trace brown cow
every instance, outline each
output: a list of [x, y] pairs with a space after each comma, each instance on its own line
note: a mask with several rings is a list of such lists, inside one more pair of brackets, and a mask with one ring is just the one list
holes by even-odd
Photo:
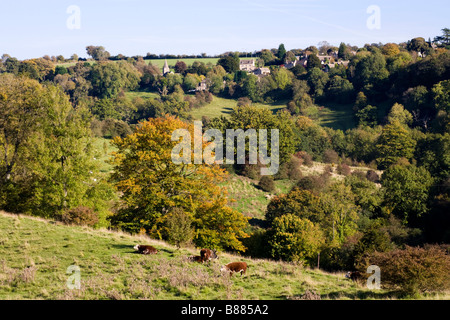
[[220, 271], [223, 272], [228, 272], [230, 273], [230, 277], [233, 273], [237, 273], [240, 272], [241, 274], [241, 276], [245, 273], [248, 267], [246, 263], [244, 262], [232, 262], [228, 264], [223, 266], [222, 267]]
[[205, 249], [201, 249], [200, 252], [200, 256], [191, 256], [187, 258], [190, 259], [188, 260], [197, 262], [202, 263], [209, 261], [212, 259], [214, 259], [218, 258], [218, 257], [215, 250]]
[[217, 259], [218, 257], [216, 253], [216, 250], [205, 249], [201, 249], [200, 252], [200, 256], [206, 261], [210, 261], [212, 259]]
[[155, 254], [159, 251], [157, 249], [151, 246], [147, 245], [137, 245], [133, 247], [135, 248], [134, 249], [138, 251], [139, 253], [144, 254]]

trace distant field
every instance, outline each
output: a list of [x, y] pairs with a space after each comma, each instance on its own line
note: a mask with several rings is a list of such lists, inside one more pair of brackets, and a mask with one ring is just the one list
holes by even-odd
[[[352, 109], [353, 105], [351, 104], [328, 104], [325, 106], [319, 106], [318, 111], [317, 117], [315, 120], [321, 125], [326, 127], [330, 127], [336, 130], [339, 129], [344, 131], [352, 128], [356, 127], [357, 123], [355, 118], [354, 118]], [[314, 116], [311, 118], [315, 118]]]
[[137, 97], [139, 97], [143, 99], [150, 99], [159, 98], [160, 96], [158, 93], [154, 92], [139, 91], [133, 92], [129, 91], [131, 92], [126, 92], [125, 95], [128, 99], [132, 100]]
[[[233, 108], [237, 106], [237, 100], [233, 99], [227, 99], [215, 96], [214, 95], [214, 100], [209, 104], [203, 107], [190, 111], [189, 114], [196, 120], [200, 120], [204, 116], [211, 118], [223, 116], [228, 117], [231, 112]], [[252, 105], [256, 106], [267, 107], [274, 112], [276, 112], [286, 107], [285, 101], [281, 102], [277, 102], [276, 104], [269, 104], [253, 103]]]
[[[208, 64], [216, 65], [219, 58], [187, 58], [185, 59], [167, 59], [168, 64], [171, 69], [173, 69], [177, 61], [181, 61], [185, 62], [187, 66], [191, 66], [195, 61], [199, 61]], [[162, 69], [164, 65], [165, 61], [165, 59], [150, 59], [144, 61], [148, 64], [151, 63], [151, 64], [156, 66]], [[77, 63], [75, 62], [68, 62], [66, 63], [62, 63], [56, 64], [57, 66], [61, 66], [68, 67], [73, 66]], [[242, 57], [244, 58], [240, 58], [240, 60], [245, 59], [253, 59], [255, 60], [259, 58], [250, 58]], [[96, 62], [94, 61], [88, 61], [88, 63], [93, 64]]]
[[[195, 61], [199, 61], [204, 63], [206, 64], [210, 63], [215, 66], [219, 58], [187, 58], [185, 59], [167, 59], [168, 64], [171, 69], [173, 69], [173, 68], [177, 62], [177, 61], [181, 61], [185, 62], [187, 66], [191, 66]], [[165, 59], [152, 59], [148, 60], [144, 60], [149, 64], [150, 63], [162, 69], [164, 65], [165, 61]]]

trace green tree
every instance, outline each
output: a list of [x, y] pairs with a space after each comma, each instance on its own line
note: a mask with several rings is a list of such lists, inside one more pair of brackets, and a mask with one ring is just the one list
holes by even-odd
[[197, 74], [193, 74], [189, 73], [187, 74], [186, 74], [183, 80], [183, 87], [186, 92], [191, 90], [195, 90], [201, 80], [199, 76]]
[[351, 54], [349, 48], [344, 44], [346, 43], [341, 42], [338, 51], [338, 57], [341, 59], [345, 60], [349, 60]]
[[328, 74], [322, 71], [318, 68], [311, 68], [313, 69], [309, 69], [307, 76], [308, 85], [309, 85], [312, 91], [313, 96], [316, 98], [320, 98], [324, 96], [324, 91], [328, 82], [329, 78]]
[[293, 76], [291, 72], [284, 68], [278, 70], [273, 73], [273, 77], [277, 86], [279, 89], [284, 90], [289, 86], [292, 84]]
[[314, 103], [310, 95], [309, 94], [310, 88], [305, 80], [298, 80], [294, 79], [292, 87], [293, 95], [293, 100], [288, 103], [288, 110], [293, 114], [300, 114], [306, 112], [307, 108], [313, 105]]
[[86, 47], [87, 54], [91, 56], [94, 60], [101, 61], [107, 60], [110, 56], [110, 54], [108, 51], [107, 52], [103, 46], [92, 46], [92, 45]]
[[384, 127], [377, 144], [378, 153], [377, 158], [378, 165], [382, 168], [386, 168], [395, 163], [401, 158], [411, 159], [417, 142], [412, 138], [410, 133], [398, 120], [394, 120], [393, 123], [388, 124]]
[[260, 57], [264, 62], [265, 66], [266, 65], [270, 62], [271, 62], [276, 59], [275, 55], [272, 52], [272, 51], [265, 49], [264, 48], [261, 52], [261, 56]]
[[330, 99], [339, 103], [348, 103], [354, 99], [354, 88], [351, 82], [339, 76], [333, 76], [329, 82], [326, 91], [327, 95]]
[[[294, 135], [292, 128], [293, 124], [292, 120], [287, 112], [280, 112], [275, 115], [268, 109], [255, 106], [250, 106], [245, 106], [234, 108], [230, 115], [230, 121], [221, 129], [241, 129], [245, 130], [249, 129], [253, 129], [257, 130], [262, 129], [267, 129], [269, 142], [271, 141], [271, 129], [275, 129], [279, 130], [279, 155], [280, 165], [289, 160], [292, 153], [294, 152], [295, 146], [293, 139]], [[270, 142], [268, 148], [268, 152], [270, 155], [271, 149]], [[248, 154], [248, 148], [245, 153]], [[258, 145], [260, 145], [259, 140], [258, 141]]]
[[309, 71], [314, 68], [322, 69], [322, 65], [320, 59], [314, 54], [312, 54], [308, 56], [306, 68]]
[[413, 165], [394, 165], [385, 170], [381, 178], [381, 183], [385, 191], [384, 204], [387, 213], [391, 213], [403, 221], [405, 224], [411, 221], [417, 222], [417, 219], [429, 211], [428, 205], [428, 201], [430, 194], [430, 189], [433, 184], [434, 180], [428, 171], [423, 167], [417, 167]]
[[238, 57], [236, 56], [225, 56], [227, 57], [220, 58], [216, 64], [222, 66], [227, 73], [233, 73], [239, 70], [240, 61]]
[[284, 44], [280, 44], [278, 48], [277, 55], [277, 56], [280, 61], [284, 61], [286, 54], [287, 51], [286, 50]]
[[432, 89], [433, 99], [436, 109], [446, 111], [444, 112], [450, 113], [450, 80], [446, 80], [438, 83], [434, 85]]
[[379, 52], [375, 52], [364, 56], [359, 60], [354, 60], [357, 61], [355, 68], [355, 74], [353, 84], [354, 82], [355, 87], [359, 89], [364, 87], [369, 88], [376, 87], [380, 87], [388, 77], [389, 73], [386, 67], [386, 61], [384, 56]]
[[321, 221], [324, 215], [323, 206], [320, 198], [308, 190], [303, 190], [299, 188], [295, 187], [288, 194], [284, 194], [274, 197], [267, 206], [267, 210], [265, 215], [267, 223], [272, 223], [277, 218], [287, 214], [294, 214], [300, 218], [309, 220], [316, 223]]
[[358, 119], [358, 124], [364, 126], [368, 126], [373, 127], [377, 125], [377, 106], [368, 105], [362, 109], [358, 111], [357, 110], [356, 116]]
[[410, 51], [414, 51], [422, 53], [422, 54], [426, 52], [429, 48], [429, 44], [425, 41], [425, 39], [421, 37], [416, 37], [418, 38], [414, 38], [407, 42], [407, 49]]
[[324, 237], [322, 232], [319, 227], [307, 219], [303, 219], [293, 214], [288, 214], [280, 217], [276, 218], [272, 224], [272, 234], [269, 241], [272, 257], [276, 259], [282, 259], [288, 261], [303, 261], [313, 266], [314, 262], [324, 243]]
[[341, 243], [349, 236], [355, 233], [357, 229], [358, 213], [358, 208], [355, 204], [355, 196], [352, 191], [350, 186], [348, 186], [343, 183], [334, 183], [321, 195], [324, 203], [324, 209], [326, 218], [323, 224], [326, 231], [327, 237], [331, 243]]
[[173, 244], [180, 248], [182, 244], [186, 244], [193, 240], [194, 232], [192, 224], [192, 218], [181, 209], [179, 208], [174, 208], [171, 213], [169, 213], [165, 221], [165, 230], [167, 234], [166, 237], [169, 243]]
[[442, 29], [442, 35], [440, 36], [436, 36], [433, 41], [441, 44], [439, 45], [446, 46], [450, 45], [450, 30], [449, 28], [446, 28]]
[[140, 74], [134, 66], [124, 61], [120, 61], [116, 62], [104, 62], [96, 64], [93, 66], [89, 76], [92, 86], [93, 95], [100, 98], [114, 98], [117, 96], [121, 89], [128, 89], [132, 90], [137, 88], [140, 81]]
[[388, 115], [387, 119], [388, 123], [392, 123], [397, 120], [400, 124], [405, 125], [407, 126], [412, 124], [413, 118], [411, 113], [404, 108], [402, 104], [395, 103], [391, 109]]
[[107, 210], [106, 201], [111, 199], [112, 193], [107, 184], [101, 181], [93, 157], [92, 143], [90, 135], [90, 115], [83, 107], [74, 109], [61, 88], [53, 85], [42, 86], [37, 81], [9, 76], [0, 78], [0, 90], [1, 134], [0, 139], [6, 152], [4, 157], [0, 162], [2, 177], [2, 206], [10, 211], [27, 213], [56, 218], [66, 210], [84, 205], [97, 210]]
[[39, 123], [43, 121], [45, 110], [48, 106], [45, 102], [45, 90], [38, 82], [30, 79], [23, 78], [19, 78], [11, 74], [0, 75], [0, 124], [1, 136], [0, 140], [3, 152], [1, 162], [1, 175], [2, 183], [6, 183], [12, 179], [18, 165], [25, 162], [25, 159], [20, 159], [25, 155], [29, 139], [37, 129]]

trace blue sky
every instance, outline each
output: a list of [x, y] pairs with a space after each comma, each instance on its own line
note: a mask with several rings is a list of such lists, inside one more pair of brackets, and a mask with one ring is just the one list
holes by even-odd
[[[178, 0], [155, 1], [151, 0], [52, 0], [32, 1], [16, 0], [12, 1], [0, 0], [0, 54], [7, 53], [19, 59], [23, 59], [61, 54], [68, 58], [74, 53], [86, 58], [85, 47], [89, 45], [102, 45], [113, 55], [121, 53], [125, 55], [144, 55], [148, 52], [159, 54], [199, 54], [203, 52], [212, 55], [230, 51], [254, 51], [266, 48], [276, 48], [284, 42], [286, 49], [303, 48], [325, 41], [337, 46], [341, 42], [361, 46], [367, 43], [403, 42], [418, 36], [428, 39], [441, 34], [441, 28], [450, 27], [450, 0], [409, 1], [363, 0], [358, 1], [320, 0], [282, 0], [278, 1], [258, 0], [201, 0], [182, 1]], [[72, 16], [66, 11], [71, 4], [80, 8], [80, 29], [68, 29], [67, 20]], [[369, 29], [366, 24], [374, 12], [367, 13], [367, 7], [376, 5], [380, 10], [380, 29]]]

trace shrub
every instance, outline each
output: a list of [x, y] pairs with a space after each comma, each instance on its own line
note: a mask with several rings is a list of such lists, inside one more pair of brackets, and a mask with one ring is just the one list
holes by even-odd
[[339, 157], [336, 151], [330, 149], [326, 149], [323, 154], [323, 161], [326, 163], [338, 163], [339, 161]]
[[306, 176], [300, 179], [297, 184], [297, 187], [304, 190], [307, 190], [315, 192], [320, 192], [328, 185], [330, 178], [330, 173], [326, 172], [324, 172], [324, 173], [318, 176]]
[[89, 226], [94, 226], [99, 220], [98, 215], [94, 211], [94, 210], [88, 207], [80, 206], [75, 208], [67, 210], [63, 213], [61, 217], [61, 221], [66, 224], [84, 225]]
[[375, 183], [379, 183], [380, 182], [380, 178], [378, 174], [374, 171], [372, 170], [368, 170], [366, 174], [366, 179], [370, 181]]
[[343, 163], [337, 166], [337, 173], [342, 175], [347, 176], [351, 174], [351, 170], [349, 166], [347, 164]]
[[275, 180], [289, 179], [294, 180], [299, 180], [303, 175], [301, 170], [301, 166], [303, 162], [303, 160], [295, 156], [292, 156], [290, 160], [287, 162], [283, 163], [280, 167], [278, 172], [274, 177]]
[[304, 151], [301, 151], [296, 153], [296, 157], [297, 157], [303, 160], [303, 163], [304, 165], [309, 167], [313, 165], [313, 161], [312, 156], [308, 154], [308, 153]]
[[371, 264], [379, 266], [381, 270], [381, 284], [386, 287], [396, 289], [400, 289], [404, 292], [410, 294], [444, 291], [450, 289], [450, 256], [444, 247], [436, 245], [429, 245], [425, 247], [411, 247], [407, 246], [403, 249], [394, 250], [386, 253], [375, 252], [365, 259], [364, 264], [367, 265]]
[[273, 178], [270, 176], [262, 176], [260, 180], [258, 186], [264, 191], [269, 192], [273, 192], [275, 189], [275, 184]]
[[292, 157], [287, 166], [288, 172], [287, 171], [288, 177], [289, 179], [294, 180], [298, 180], [303, 177], [302, 173], [301, 169], [300, 169], [303, 162], [303, 160], [299, 158], [295, 157]]
[[272, 226], [272, 234], [269, 241], [273, 258], [278, 259], [282, 259], [286, 261], [297, 261], [308, 262], [312, 265], [315, 264], [320, 249], [324, 243], [324, 236], [320, 228], [307, 219], [302, 219], [295, 215], [291, 214], [287, 214], [274, 219]]
[[251, 179], [256, 180], [260, 179], [261, 175], [260, 174], [260, 166], [256, 164], [246, 164], [238, 166], [242, 168], [241, 173], [243, 175]]
[[194, 231], [192, 225], [192, 221], [191, 217], [187, 214], [180, 208], [174, 208], [171, 213], [166, 216], [165, 224], [167, 235], [166, 237], [169, 243], [173, 244], [180, 248], [182, 244], [186, 244], [191, 242], [194, 235]]

